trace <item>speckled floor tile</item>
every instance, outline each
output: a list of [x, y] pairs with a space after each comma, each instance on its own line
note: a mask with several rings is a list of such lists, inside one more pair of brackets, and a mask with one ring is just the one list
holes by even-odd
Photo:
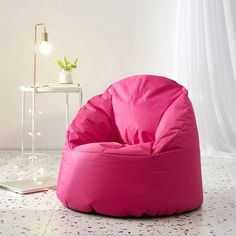
[[[34, 236], [43, 235], [51, 215], [56, 204], [55, 192], [53, 191], [44, 192], [27, 195], [22, 195], [1, 189], [0, 190], [0, 235], [6, 236], [10, 235], [14, 236], [21, 235], [27, 235]], [[26, 177], [31, 174], [32, 169], [30, 163], [26, 156], [21, 164], [20, 152], [14, 151], [0, 151], [0, 181], [3, 182], [9, 180], [15, 180], [19, 177]], [[57, 152], [51, 152], [51, 157], [47, 156], [43, 156], [37, 163], [36, 167], [43, 167], [47, 170], [49, 174], [56, 175], [58, 171], [58, 166], [60, 158]], [[19, 170], [24, 170], [24, 173], [23, 173]], [[25, 165], [28, 161], [29, 165]]]
[[[236, 159], [208, 158], [202, 158], [202, 167], [204, 186], [204, 203], [201, 209], [196, 211], [171, 217], [141, 218], [125, 218], [127, 219], [105, 217], [94, 214], [85, 214], [73, 211], [66, 208], [57, 200], [54, 191], [22, 196], [2, 190], [0, 190], [0, 235], [45, 235], [49, 236], [54, 235], [135, 235], [139, 236], [160, 235], [166, 236], [167, 235], [180, 236], [184, 235], [217, 236], [236, 236]], [[14, 161], [16, 155], [16, 151], [0, 151], [0, 181], [6, 179], [10, 172], [8, 170]], [[54, 157], [49, 161], [44, 159], [40, 162], [45, 166], [50, 165], [51, 174], [57, 174], [58, 164], [59, 158]]]

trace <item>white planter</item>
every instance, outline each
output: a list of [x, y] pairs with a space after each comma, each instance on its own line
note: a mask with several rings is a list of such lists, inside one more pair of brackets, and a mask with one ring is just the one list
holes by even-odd
[[61, 70], [59, 73], [59, 83], [64, 84], [73, 83], [72, 78], [72, 76], [71, 71], [69, 71]]

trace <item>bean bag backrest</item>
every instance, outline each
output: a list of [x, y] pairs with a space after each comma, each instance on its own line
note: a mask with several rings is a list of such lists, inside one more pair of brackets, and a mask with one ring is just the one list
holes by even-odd
[[119, 133], [120, 143], [135, 144], [147, 142], [154, 142], [157, 128], [165, 110], [170, 106], [176, 98], [185, 92], [187, 92], [184, 88], [175, 82], [159, 76], [147, 75], [141, 75], [137, 76], [133, 76], [113, 84], [106, 92], [110, 94], [112, 98], [112, 104], [115, 122]]

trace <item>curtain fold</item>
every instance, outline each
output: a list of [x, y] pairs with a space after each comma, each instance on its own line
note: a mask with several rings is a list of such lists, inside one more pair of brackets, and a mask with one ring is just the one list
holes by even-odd
[[177, 30], [176, 53], [176, 80], [181, 83], [187, 88], [195, 110], [199, 131], [200, 141], [202, 153], [206, 155], [223, 156], [236, 156], [236, 40], [231, 10], [230, 0], [178, 0]]

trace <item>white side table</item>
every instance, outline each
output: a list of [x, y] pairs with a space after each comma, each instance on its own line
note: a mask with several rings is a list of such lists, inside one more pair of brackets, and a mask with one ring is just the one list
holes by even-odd
[[25, 129], [25, 93], [27, 92], [31, 92], [32, 94], [31, 124], [31, 141], [32, 139], [31, 146], [31, 158], [36, 158], [35, 153], [35, 138], [36, 134], [35, 129], [35, 114], [36, 108], [35, 104], [36, 96], [37, 94], [48, 93], [64, 93], [65, 95], [65, 122], [66, 128], [68, 127], [69, 117], [69, 93], [78, 93], [79, 97], [79, 103], [81, 108], [82, 104], [82, 87], [78, 84], [49, 84], [47, 85], [45, 84], [37, 86], [34, 90], [34, 86], [25, 85], [20, 87], [20, 91], [22, 92], [22, 119], [21, 130], [22, 128], [21, 135], [22, 135], [21, 140], [21, 147], [22, 157], [24, 157], [25, 151], [24, 143]]
[[51, 84], [47, 85], [40, 85], [35, 87], [26, 85], [20, 87], [20, 91], [22, 92], [22, 120], [21, 125], [22, 131], [21, 133], [22, 137], [21, 145], [21, 149], [22, 161], [25, 154], [25, 145], [24, 141], [25, 131], [25, 92], [32, 92], [32, 98], [31, 121], [31, 151], [29, 159], [31, 159], [32, 167], [32, 174], [31, 178], [24, 179], [20, 179], [15, 181], [10, 181], [0, 184], [0, 187], [5, 189], [11, 191], [22, 194], [34, 193], [35, 192], [45, 191], [50, 189], [54, 189], [56, 186], [57, 178], [50, 176], [45, 177], [35, 180], [34, 175], [34, 161], [40, 153], [36, 153], [36, 149], [35, 138], [36, 134], [35, 129], [35, 124], [36, 122], [35, 117], [36, 105], [35, 101], [36, 99], [36, 95], [43, 93], [65, 93], [65, 119], [66, 127], [68, 127], [69, 117], [69, 93], [78, 93], [79, 97], [80, 108], [82, 105], [82, 87], [78, 84], [64, 84], [66, 85], [58, 84]]

